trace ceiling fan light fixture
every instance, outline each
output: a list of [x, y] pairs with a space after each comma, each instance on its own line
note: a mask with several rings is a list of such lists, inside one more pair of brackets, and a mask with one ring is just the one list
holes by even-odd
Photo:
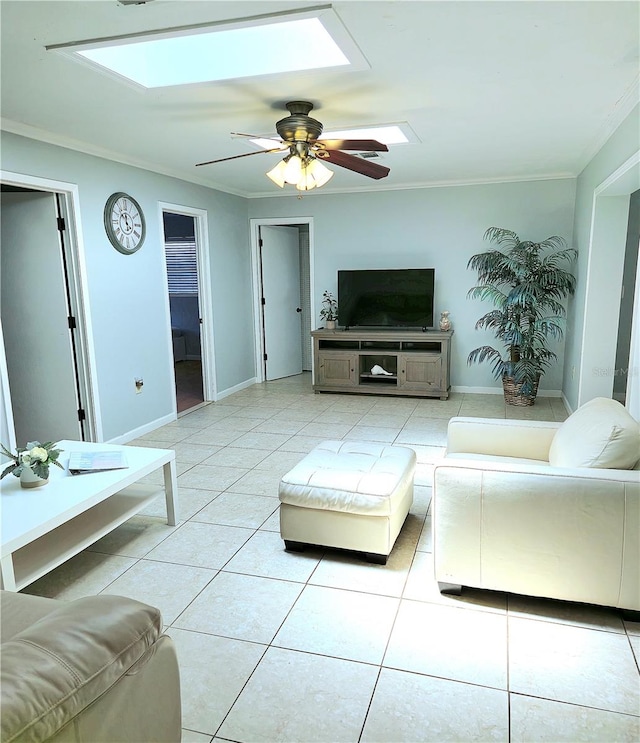
[[283, 159], [266, 174], [277, 186], [283, 188], [286, 182], [294, 186], [301, 191], [308, 191], [324, 185], [333, 177], [334, 173], [315, 157], [307, 155], [309, 149], [302, 147], [300, 152], [294, 152]]
[[286, 168], [288, 160], [284, 159], [280, 161], [276, 166], [266, 173], [267, 177], [271, 179], [275, 184], [281, 188], [284, 188], [285, 183], [284, 172]]
[[284, 181], [293, 185], [297, 185], [303, 175], [304, 166], [302, 158], [298, 155], [293, 155], [287, 160], [283, 173]]
[[317, 186], [320, 187], [326, 184], [333, 176], [334, 172], [328, 168], [316, 158], [311, 159], [307, 165], [306, 171], [313, 177]]

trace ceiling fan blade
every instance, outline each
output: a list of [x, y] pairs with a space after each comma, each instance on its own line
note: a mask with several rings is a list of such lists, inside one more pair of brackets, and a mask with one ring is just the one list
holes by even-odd
[[233, 136], [246, 137], [252, 139], [264, 140], [268, 140], [276, 142], [282, 142], [279, 138], [274, 136], [256, 135], [244, 133], [236, 132], [229, 133]]
[[373, 139], [323, 139], [316, 142], [328, 150], [347, 150], [367, 152], [370, 151], [388, 151], [388, 146]]
[[389, 173], [391, 169], [354, 156], [338, 150], [327, 150], [321, 153], [318, 153], [319, 159], [350, 170], [374, 179], [380, 179], [386, 177]]
[[197, 163], [195, 167], [206, 165], [237, 159], [246, 157], [254, 155], [265, 154], [275, 152], [284, 152], [287, 148], [278, 147], [273, 149], [268, 150], [264, 150], [237, 155], [205, 162]]

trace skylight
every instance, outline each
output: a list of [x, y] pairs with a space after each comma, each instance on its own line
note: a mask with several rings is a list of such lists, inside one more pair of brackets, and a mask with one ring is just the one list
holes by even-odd
[[386, 145], [406, 143], [410, 140], [398, 125], [389, 125], [385, 126], [329, 131], [323, 131], [321, 139], [373, 139]]
[[166, 30], [156, 33], [47, 47], [72, 54], [147, 88], [192, 84], [298, 71], [356, 64], [359, 69], [367, 65], [335, 14], [327, 8], [314, 13], [309, 11], [295, 15], [269, 17], [184, 29]]

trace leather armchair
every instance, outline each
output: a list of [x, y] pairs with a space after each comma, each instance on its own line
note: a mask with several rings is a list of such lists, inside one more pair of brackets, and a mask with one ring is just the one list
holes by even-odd
[[1, 743], [37, 743], [44, 741], [83, 743], [147, 743], [176, 742], [181, 740], [181, 707], [179, 677], [176, 655], [171, 639], [162, 633], [161, 617], [157, 609], [123, 597], [106, 595], [87, 597], [69, 603], [23, 594], [1, 591]]
[[[640, 470], [604, 468], [601, 462], [589, 467], [552, 464], [561, 423], [457, 417], [450, 420], [445, 458], [434, 468], [433, 510], [432, 519], [435, 576], [442, 591], [458, 592], [462, 585], [535, 596], [589, 603], [640, 611]], [[638, 425], [631, 419], [625, 443], [640, 456]], [[614, 408], [609, 401], [591, 407], [590, 415]], [[607, 420], [601, 418], [592, 431], [606, 432]], [[578, 446], [580, 436], [572, 435], [572, 446]], [[616, 439], [621, 440], [619, 427], [613, 426]], [[585, 430], [584, 416], [576, 422]]]

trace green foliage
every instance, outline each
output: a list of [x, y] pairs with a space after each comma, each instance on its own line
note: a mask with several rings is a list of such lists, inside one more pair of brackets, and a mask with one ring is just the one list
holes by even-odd
[[556, 356], [548, 347], [549, 339], [561, 339], [566, 311], [563, 301], [575, 292], [575, 277], [565, 268], [577, 258], [577, 251], [566, 246], [564, 239], [558, 236], [552, 236], [541, 242], [521, 241], [516, 232], [491, 226], [484, 234], [484, 238], [498, 247], [472, 256], [466, 266], [478, 273], [478, 282], [467, 294], [468, 298], [492, 302], [495, 308], [480, 318], [474, 328], [492, 330], [504, 348], [500, 351], [490, 346], [482, 346], [471, 351], [467, 360], [468, 364], [488, 362], [491, 366], [494, 378], [513, 377], [516, 383], [522, 383], [522, 394], [531, 394], [538, 379], [556, 361]]
[[11, 464], [4, 469], [0, 475], [0, 480], [10, 473], [19, 478], [24, 467], [31, 467], [35, 474], [44, 479], [49, 477], [49, 468], [52, 464], [64, 470], [63, 466], [58, 460], [61, 450], [55, 448], [56, 444], [50, 441], [43, 444], [37, 441], [27, 443], [25, 447], [18, 447], [15, 454], [8, 450], [4, 445], [0, 444], [1, 454], [12, 460]]
[[338, 308], [337, 301], [333, 296], [331, 292], [324, 290], [323, 295], [322, 306], [319, 315], [322, 320], [328, 321], [337, 320], [338, 316]]

